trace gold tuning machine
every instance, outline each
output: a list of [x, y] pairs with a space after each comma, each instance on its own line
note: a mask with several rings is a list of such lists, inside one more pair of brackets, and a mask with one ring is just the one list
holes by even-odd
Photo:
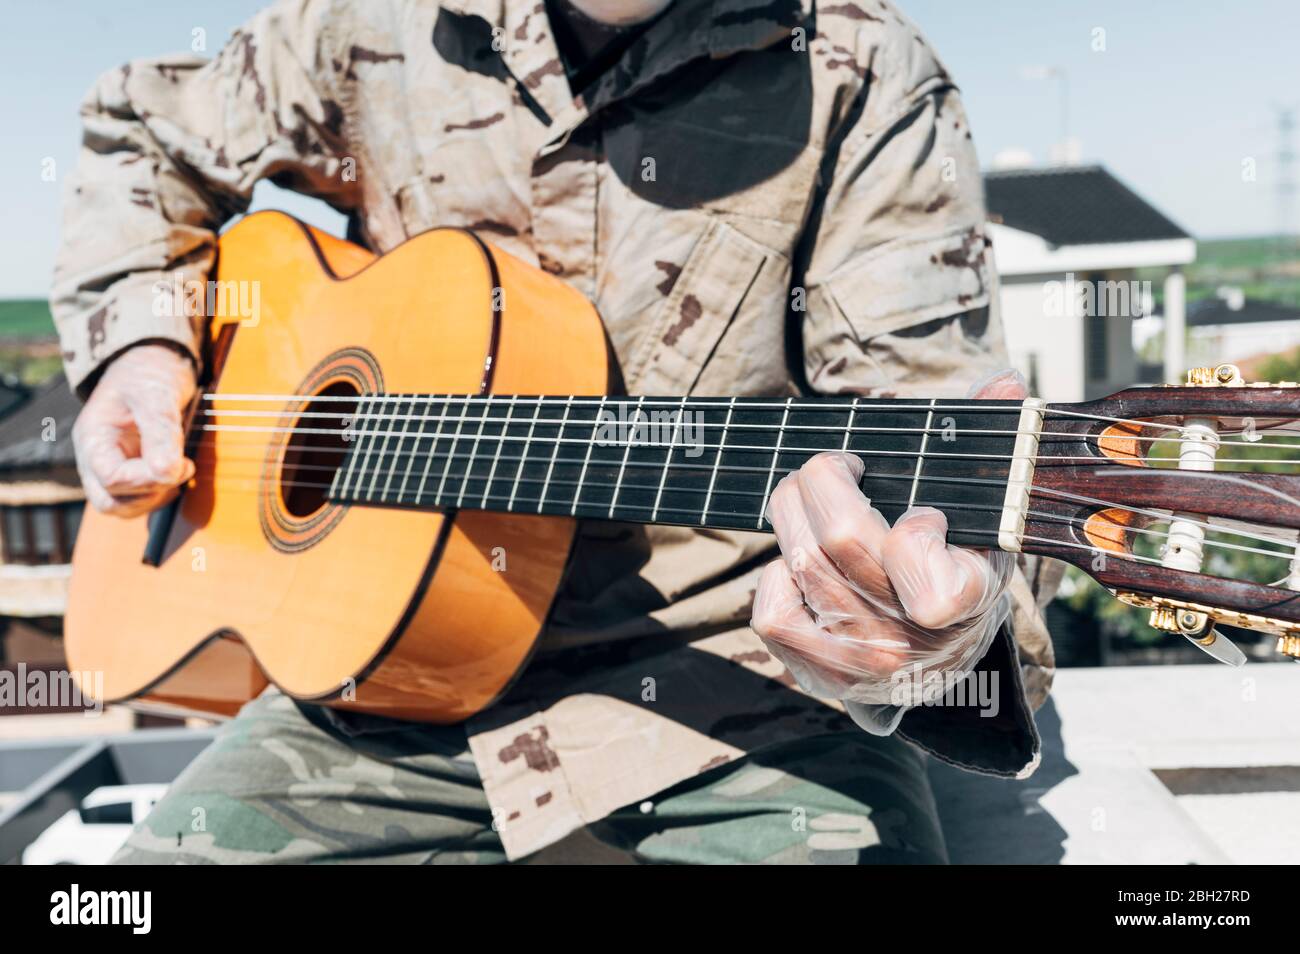
[[[1236, 665], [1245, 661], [1244, 654], [1216, 630], [1217, 623], [1271, 634], [1278, 637], [1277, 651], [1300, 660], [1300, 624], [1278, 619], [1165, 597], [1118, 591], [1116, 597], [1129, 605], [1150, 609], [1149, 625], [1159, 631], [1182, 635], [1215, 658]], [[1171, 516], [1169, 540], [1161, 561], [1164, 566], [1187, 572], [1200, 572], [1203, 561], [1204, 524], [1193, 515], [1175, 512]], [[1212, 417], [1187, 417], [1181, 429], [1186, 439], [1180, 442], [1179, 470], [1213, 471], [1219, 443], [1219, 421]], [[1238, 365], [1226, 363], [1215, 366], [1189, 368], [1186, 373], [1186, 387], [1273, 388], [1299, 386], [1293, 382], [1265, 383], [1246, 382]], [[1300, 549], [1297, 550], [1288, 587], [1300, 590]]]
[[1293, 388], [1300, 387], [1300, 383], [1290, 381], [1270, 382], [1246, 382], [1242, 376], [1240, 369], [1234, 364], [1225, 363], [1214, 367], [1196, 367], [1187, 370], [1185, 386], [1196, 387], [1238, 387], [1261, 388]]
[[[1278, 636], [1277, 652], [1300, 660], [1300, 623], [1215, 607], [1171, 598], [1123, 591], [1113, 594], [1122, 602], [1137, 607], [1151, 609], [1149, 624], [1159, 631], [1182, 635], [1207, 651], [1214, 644], [1216, 625], [1223, 624]], [[1220, 635], [1218, 641], [1227, 642]]]
[[1208, 613], [1185, 609], [1178, 609], [1168, 606], [1157, 606], [1151, 610], [1148, 621], [1149, 625], [1156, 630], [1183, 635], [1193, 638], [1201, 636], [1212, 625]]
[[1220, 387], [1241, 386], [1245, 384], [1239, 368], [1232, 364], [1223, 364], [1216, 367], [1200, 367], [1188, 369], [1186, 376], [1186, 385], [1200, 387]]

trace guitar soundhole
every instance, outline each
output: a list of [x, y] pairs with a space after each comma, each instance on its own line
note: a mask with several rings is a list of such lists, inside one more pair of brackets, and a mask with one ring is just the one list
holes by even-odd
[[384, 383], [378, 364], [368, 351], [351, 346], [327, 355], [309, 372], [296, 392], [301, 396], [285, 409], [277, 430], [269, 442], [263, 467], [262, 492], [258, 494], [259, 519], [266, 541], [275, 549], [288, 553], [300, 552], [321, 542], [340, 522], [350, 507], [326, 499], [332, 482], [347, 455], [347, 423], [356, 412], [359, 395], [384, 393]]
[[281, 473], [282, 496], [285, 510], [294, 517], [303, 518], [311, 516], [326, 506], [328, 489], [349, 447], [345, 437], [349, 424], [356, 409], [357, 388], [351, 381], [336, 381], [311, 399], [293, 426], [304, 431], [293, 434], [286, 446]]

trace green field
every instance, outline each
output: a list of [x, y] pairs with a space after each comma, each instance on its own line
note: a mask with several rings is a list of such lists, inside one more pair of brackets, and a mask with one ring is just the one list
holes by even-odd
[[[1239, 287], [1247, 298], [1300, 307], [1300, 236], [1260, 236], [1230, 239], [1197, 240], [1197, 260], [1186, 268], [1188, 302], [1212, 297], [1221, 286]], [[1163, 291], [1159, 281], [1163, 270], [1141, 270], [1140, 277], [1155, 281], [1155, 296], [1158, 303], [1162, 301]]]
[[54, 338], [55, 332], [47, 301], [43, 299], [19, 299], [15, 300], [0, 300], [0, 339], [30, 339], [34, 340]]

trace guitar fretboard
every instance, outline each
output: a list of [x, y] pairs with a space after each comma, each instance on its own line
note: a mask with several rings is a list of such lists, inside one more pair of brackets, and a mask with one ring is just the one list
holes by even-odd
[[338, 502], [429, 509], [472, 509], [770, 532], [764, 509], [776, 484], [818, 452], [840, 451], [858, 455], [867, 466], [860, 488], [891, 522], [911, 506], [934, 506], [949, 515], [950, 541], [991, 546], [996, 535], [1020, 413], [1020, 402], [833, 397], [759, 398], [642, 398], [397, 395], [363, 395], [349, 426], [349, 449], [331, 484], [329, 498]]

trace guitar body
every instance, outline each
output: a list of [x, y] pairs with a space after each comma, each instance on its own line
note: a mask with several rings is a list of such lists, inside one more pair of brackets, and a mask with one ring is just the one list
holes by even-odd
[[330, 503], [307, 461], [340, 460], [299, 448], [289, 431], [313, 395], [388, 393], [605, 395], [611, 371], [604, 331], [591, 303], [563, 283], [455, 229], [420, 234], [381, 258], [273, 212], [246, 217], [221, 239], [216, 281], [258, 291], [256, 319], [218, 312], [211, 329], [213, 379], [204, 393], [303, 395], [275, 407], [281, 427], [207, 432], [194, 448], [197, 477], [186, 490], [157, 567], [141, 562], [149, 533], [146, 519], [122, 520], [87, 510], [77, 543], [65, 631], [69, 667], [77, 673], [102, 673], [105, 702], [133, 700], [159, 709], [231, 714], [272, 681], [294, 698], [420, 721], [456, 722], [482, 709], [502, 693], [526, 662], [563, 576], [576, 526], [571, 519], [474, 511], [432, 512]]

